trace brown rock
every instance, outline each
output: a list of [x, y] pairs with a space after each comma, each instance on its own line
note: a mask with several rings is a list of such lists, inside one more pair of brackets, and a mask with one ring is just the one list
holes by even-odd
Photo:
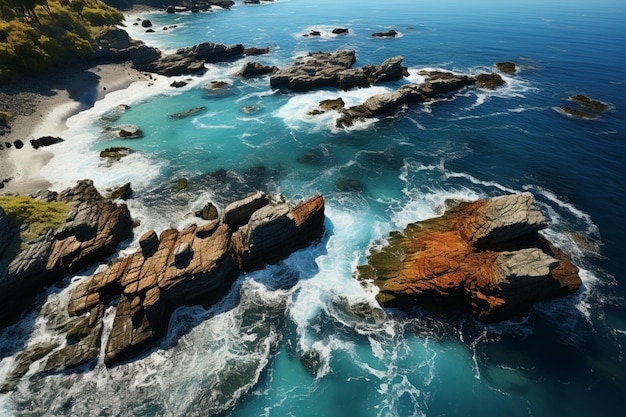
[[377, 298], [382, 305], [405, 307], [420, 305], [445, 317], [467, 311], [483, 321], [515, 319], [527, 314], [533, 303], [569, 294], [576, 291], [582, 283], [576, 268], [565, 254], [554, 247], [536, 232], [546, 226], [544, 217], [533, 205], [533, 197], [529, 192], [517, 195], [498, 197], [488, 200], [460, 204], [439, 217], [408, 225], [402, 233], [392, 233], [385, 248], [373, 252], [368, 258], [368, 264], [358, 267], [359, 278], [373, 281], [380, 289]]

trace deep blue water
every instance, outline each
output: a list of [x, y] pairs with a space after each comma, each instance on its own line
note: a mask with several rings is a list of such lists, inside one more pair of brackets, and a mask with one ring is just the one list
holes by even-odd
[[[623, 348], [626, 343], [625, 221], [626, 205], [626, 6], [622, 2], [466, 1], [327, 1], [284, 0], [258, 6], [237, 5], [228, 11], [185, 15], [141, 14], [154, 22], [156, 33], [145, 33], [128, 18], [130, 35], [167, 51], [205, 41], [271, 48], [270, 54], [254, 58], [261, 63], [285, 67], [300, 53], [355, 48], [359, 67], [401, 54], [414, 82], [420, 68], [437, 68], [464, 73], [491, 72], [498, 61], [513, 60], [521, 66], [519, 73], [505, 77], [507, 85], [495, 91], [466, 89], [452, 99], [411, 107], [348, 131], [334, 130], [334, 114], [307, 116], [320, 100], [341, 96], [351, 106], [376, 93], [393, 90], [405, 81], [349, 92], [326, 90], [297, 94], [272, 91], [267, 77], [243, 81], [232, 77], [246, 60], [210, 66], [205, 76], [192, 77], [188, 87], [176, 91], [163, 79], [115, 93], [68, 121], [67, 138], [43, 173], [61, 190], [81, 178], [92, 178], [101, 189], [130, 180], [136, 193], [128, 205], [142, 223], [139, 231], [181, 227], [195, 220], [187, 214], [213, 200], [220, 207], [256, 188], [295, 200], [321, 192], [327, 201], [327, 233], [322, 242], [262, 271], [242, 276], [227, 298], [208, 312], [198, 307], [177, 310], [163, 346], [136, 362], [108, 369], [101, 363], [73, 374], [26, 378], [12, 395], [0, 396], [0, 412], [10, 415], [431, 416], [611, 416], [623, 414], [626, 379]], [[405, 224], [440, 214], [447, 198], [476, 199], [525, 190], [532, 191], [551, 224], [545, 235], [568, 253], [580, 268], [584, 287], [575, 295], [537, 306], [524, 322], [486, 325], [464, 317], [445, 322], [423, 313], [411, 318], [386, 310], [384, 319], [366, 319], [350, 312], [364, 305], [375, 308], [374, 297], [352, 278], [355, 267], [365, 261], [368, 249]], [[565, 99], [580, 92], [611, 105], [597, 120], [579, 120], [557, 113], [553, 107], [572, 104]], [[102, 132], [104, 115], [121, 102], [132, 106], [115, 124], [138, 124], [147, 134], [134, 142], [117, 140]], [[54, 337], [46, 324], [39, 322], [30, 336], [17, 327], [3, 332], [4, 343], [32, 343], [41, 337]], [[136, 152], [111, 167], [99, 163], [98, 151], [109, 146], [131, 146]], [[204, 105], [207, 111], [183, 120], [170, 120], [167, 115]], [[224, 95], [202, 87], [219, 79], [233, 84]], [[359, 179], [361, 190], [341, 191], [336, 184], [342, 179]], [[401, 32], [397, 39], [372, 39], [369, 34], [390, 29]], [[190, 191], [175, 193], [175, 182], [183, 176], [192, 182]], [[349, 27], [348, 36], [331, 36], [333, 27]], [[322, 38], [301, 37], [312, 29], [322, 30]], [[10, 368], [11, 357], [0, 362], [0, 376]], [[50, 297], [51, 302], [68, 296], [57, 288]], [[249, 115], [240, 109], [254, 105], [259, 111]], [[298, 160], [309, 151], [314, 161]], [[76, 161], [76, 149], [85, 157]]]

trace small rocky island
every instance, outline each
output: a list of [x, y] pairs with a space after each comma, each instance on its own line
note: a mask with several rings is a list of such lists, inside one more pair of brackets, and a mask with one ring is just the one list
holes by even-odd
[[538, 233], [547, 227], [546, 219], [534, 205], [534, 197], [530, 192], [520, 194], [501, 196], [469, 203], [464, 202], [446, 211], [444, 215], [408, 225], [404, 231], [391, 233], [387, 246], [372, 253], [368, 258], [368, 263], [358, 267], [357, 277], [365, 282], [373, 283], [378, 289], [377, 300], [384, 306], [408, 309], [422, 307], [444, 317], [449, 317], [462, 313], [470, 313], [479, 320], [490, 322], [522, 318], [534, 303], [574, 293], [582, 284], [578, 271], [567, 255]]

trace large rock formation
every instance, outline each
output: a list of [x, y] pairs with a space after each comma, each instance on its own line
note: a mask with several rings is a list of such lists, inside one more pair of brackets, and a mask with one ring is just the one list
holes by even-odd
[[[81, 282], [72, 293], [68, 308], [70, 315], [84, 315], [90, 317], [103, 309], [104, 303], [116, 294], [120, 296], [112, 329], [106, 344], [105, 363], [112, 364], [128, 358], [165, 334], [172, 311], [178, 306], [198, 304], [209, 305], [218, 301], [229, 289], [233, 281], [241, 272], [256, 269], [270, 262], [278, 260], [321, 236], [323, 232], [324, 212], [324, 199], [318, 195], [292, 208], [282, 201], [273, 201], [262, 193], [256, 193], [241, 201], [230, 205], [224, 210], [223, 221], [216, 220], [200, 226], [193, 225], [182, 231], [171, 229], [162, 232], [159, 238], [153, 230], [140, 238], [140, 250], [128, 257], [118, 260], [109, 268]], [[100, 320], [96, 320], [85, 334], [98, 341]], [[98, 355], [97, 349], [91, 351], [92, 359]], [[56, 361], [53, 368], [60, 368], [64, 366]]]
[[382, 82], [398, 80], [408, 75], [407, 69], [401, 65], [403, 57], [391, 57], [378, 66], [368, 65], [361, 68], [353, 69], [352, 66], [356, 60], [356, 52], [352, 50], [340, 50], [332, 52], [321, 52], [311, 53], [296, 60], [290, 68], [277, 71], [270, 78], [270, 83], [273, 88], [284, 88], [292, 90], [304, 91], [327, 87], [333, 87], [345, 90], [356, 87], [363, 87]]
[[[49, 283], [76, 272], [85, 267], [90, 266], [112, 255], [120, 242], [128, 238], [132, 232], [132, 221], [126, 205], [118, 205], [101, 196], [91, 181], [82, 180], [75, 186], [60, 193], [48, 193], [42, 196], [51, 201], [66, 202], [69, 208], [69, 213], [64, 225], [55, 230], [51, 230], [34, 242], [24, 242], [28, 246], [14, 257], [0, 257], [0, 323], [5, 323], [20, 314], [25, 306], [24, 298], [37, 293], [45, 283]], [[12, 234], [3, 232], [0, 236], [0, 247], [7, 242]], [[0, 214], [0, 227], [5, 228], [4, 216]]]
[[[343, 111], [336, 121], [336, 126], [340, 128], [351, 127], [355, 121], [359, 121], [380, 116], [391, 112], [403, 105], [413, 103], [421, 103], [429, 101], [436, 97], [446, 95], [466, 87], [475, 86], [481, 88], [494, 89], [506, 82], [498, 74], [480, 74], [476, 76], [462, 75], [439, 71], [421, 71], [420, 75], [424, 76], [425, 80], [423, 85], [411, 83], [403, 85], [395, 91], [374, 95], [361, 104], [351, 107]], [[392, 61], [388, 62], [388, 68], [398, 68]]]
[[376, 299], [384, 306], [410, 307], [422, 306], [446, 317], [466, 311], [483, 321], [496, 321], [519, 318], [527, 313], [533, 303], [571, 294], [582, 285], [577, 269], [566, 255], [539, 234], [539, 230], [547, 227], [545, 217], [534, 207], [532, 194], [526, 193], [497, 197], [492, 199], [460, 204], [440, 217], [411, 224], [402, 232], [392, 232], [387, 246], [372, 253], [368, 258], [368, 265], [358, 266], [358, 278], [371, 281], [380, 289]]
[[156, 59], [148, 61], [137, 56], [131, 56], [134, 67], [139, 70], [157, 73], [162, 75], [169, 76], [181, 75], [202, 72], [205, 70], [204, 63], [226, 61], [243, 55], [244, 49], [243, 44], [230, 45], [218, 44], [211, 42], [205, 42], [190, 47], [178, 49], [175, 53], [169, 55], [161, 56]]

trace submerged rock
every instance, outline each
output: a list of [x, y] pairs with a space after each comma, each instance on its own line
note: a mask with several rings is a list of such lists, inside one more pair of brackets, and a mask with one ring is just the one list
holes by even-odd
[[592, 99], [582, 94], [576, 94], [576, 95], [569, 97], [568, 100], [572, 101], [577, 103], [586, 109], [597, 113], [602, 112], [608, 109], [610, 107], [606, 103], [600, 102], [602, 101]]
[[553, 109], [562, 114], [576, 118], [582, 119], [593, 120], [598, 118], [599, 115], [586, 112], [566, 106], [560, 106]]
[[171, 119], [177, 120], [185, 118], [202, 112], [206, 110], [208, 108], [205, 106], [199, 106], [201, 107], [196, 107], [185, 111], [183, 112], [172, 114], [168, 116]]
[[544, 216], [534, 207], [532, 194], [526, 193], [504, 196], [468, 203], [462, 203], [446, 212], [443, 216], [411, 224], [401, 233], [395, 232], [390, 235], [388, 246], [372, 252], [366, 265], [358, 266], [358, 278], [371, 281], [381, 289], [376, 298], [382, 305], [406, 308], [422, 306], [445, 317], [467, 311], [484, 322], [519, 318], [527, 314], [533, 303], [571, 294], [582, 285], [577, 269], [566, 255], [537, 233], [547, 226]]

